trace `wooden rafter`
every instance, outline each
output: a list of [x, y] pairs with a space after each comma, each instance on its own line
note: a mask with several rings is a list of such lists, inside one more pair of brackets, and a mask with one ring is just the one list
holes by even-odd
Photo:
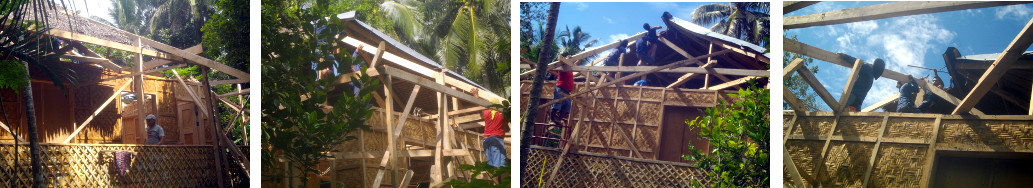
[[248, 89], [242, 89], [244, 90], [229, 92], [231, 93], [221, 94], [217, 95], [217, 98], [223, 98], [228, 97], [241, 95], [245, 95], [249, 94], [250, 90], [250, 88]]
[[783, 5], [783, 14], [787, 14], [798, 10], [812, 5], [820, 2], [818, 1], [785, 1]]
[[193, 100], [193, 102], [200, 108], [198, 108], [201, 113], [207, 117], [209, 113], [208, 114], [208, 110], [202, 102], [198, 96], [188, 84], [184, 81], [183, 80], [175, 70], [172, 70], [173, 74], [176, 78], [176, 79], [184, 88], [184, 89], [189, 95]]
[[[492, 103], [480, 98], [462, 92], [437, 83], [433, 81], [393, 67], [387, 66], [378, 67], [383, 74], [390, 75], [394, 78], [400, 79], [417, 84], [432, 90], [443, 93], [480, 106], [490, 106]], [[479, 92], [482, 93], [490, 93], [488, 92]]]
[[783, 98], [789, 105], [792, 109], [798, 113], [802, 112], [807, 111], [803, 104], [803, 102], [792, 93], [792, 92], [787, 86], [783, 85]]
[[713, 86], [707, 87], [707, 89], [712, 90], [721, 90], [725, 89], [742, 84], [747, 83], [747, 81], [754, 79], [758, 79], [762, 77], [748, 76], [742, 78], [727, 82]]
[[986, 71], [981, 77], [978, 82], [955, 109], [951, 114], [958, 115], [965, 113], [974, 107], [982, 98], [1010, 68], [1016, 61], [1033, 42], [1033, 31], [1030, 30], [1033, 25], [1033, 19], [1031, 19], [1002, 53]]
[[118, 72], [122, 70], [122, 67], [112, 62], [106, 58], [100, 55], [85, 47], [85, 46], [78, 42], [70, 41], [68, 45], [78, 50], [84, 54], [86, 56], [91, 57], [98, 58], [101, 60], [96, 62], [92, 62], [92, 63], [96, 63], [104, 67], [114, 71]]
[[166, 44], [160, 43], [144, 37], [136, 37], [143, 43], [148, 45], [154, 48], [168, 52], [176, 56], [183, 58], [187, 62], [200, 65], [217, 70], [240, 79], [248, 80], [250, 77], [248, 73], [242, 71], [200, 56], [190, 52], [170, 46]]
[[892, 103], [897, 101], [901, 95], [898, 93], [891, 96], [881, 100], [872, 105], [861, 110], [859, 111], [864, 112], [871, 112], [880, 108], [884, 107], [884, 106]]
[[[701, 75], [701, 73], [687, 73], [682, 76], [678, 78], [679, 79], [666, 87], [667, 88], [676, 88], [695, 77]], [[704, 65], [699, 67], [705, 69], [709, 69], [713, 67], [717, 64], [717, 60], [711, 60], [711, 61]]]
[[800, 76], [815, 92], [831, 109], [840, 109], [840, 105], [832, 96], [823, 85], [817, 79], [809, 69], [797, 69], [797, 71]]
[[[589, 50], [584, 51], [580, 53], [574, 55], [569, 58], [570, 61], [575, 61], [583, 59], [592, 55], [595, 55], [604, 51], [614, 48], [618, 46], [620, 42], [616, 40], [615, 42], [605, 45]], [[645, 36], [647, 32], [642, 32], [625, 39], [623, 40], [632, 41], [628, 43], [629, 47], [635, 39], [636, 40]], [[560, 63], [559, 61], [555, 61], [557, 62], [549, 63], [546, 67], [547, 70], [553, 70], [558, 67], [559, 67]], [[532, 69], [520, 75], [521, 78], [526, 78], [532, 75], [535, 71], [535, 69]]]
[[[69, 40], [92, 44], [135, 53], [162, 59], [177, 61], [182, 61], [183, 59], [167, 53], [159, 52], [153, 50], [141, 49], [136, 46], [106, 40], [82, 34], [56, 29], [50, 29], [47, 33], [48, 35], [59, 38]], [[131, 40], [134, 37], [130, 37]]]
[[844, 87], [844, 89], [841, 95], [839, 103], [840, 104], [839, 108], [832, 108], [837, 112], [841, 111], [847, 107], [850, 98], [854, 88], [853, 88], [859, 76], [860, 71], [865, 63], [861, 59], [857, 59], [855, 62], [847, 81]]
[[941, 2], [913, 2], [907, 1], [905, 2], [894, 2], [847, 9], [837, 10], [826, 12], [807, 15], [786, 17], [783, 28], [788, 29], [792, 29], [816, 26], [840, 24], [854, 22], [912, 15], [961, 10], [1029, 3], [1030, 2], [963, 2], [959, 1]]
[[[181, 61], [172, 61], [165, 59], [155, 59], [144, 63], [144, 68], [142, 69], [147, 70], [151, 69], [167, 64], [177, 62], [183, 62]], [[201, 44], [199, 44], [192, 47], [185, 49], [184, 50], [190, 53], [197, 54], [199, 55], [203, 53], [203, 48]]]
[[[686, 73], [709, 74], [719, 75], [740, 76], [767, 76], [770, 74], [768, 70], [732, 69], [728, 68], [713, 68], [691, 67], [679, 67], [675, 68], [671, 67], [666, 67], [649, 73]], [[564, 71], [580, 71], [603, 72], [646, 72], [663, 66], [573, 66], [569, 67], [559, 67], [551, 70]], [[682, 60], [681, 63], [688, 60]]]

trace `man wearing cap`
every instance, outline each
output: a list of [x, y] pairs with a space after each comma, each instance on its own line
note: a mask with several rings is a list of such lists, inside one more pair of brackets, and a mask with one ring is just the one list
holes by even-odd
[[146, 127], [147, 133], [147, 144], [159, 144], [164, 141], [165, 135], [163, 128], [159, 125], [156, 124], [156, 115], [150, 114], [146, 116], [147, 129]]

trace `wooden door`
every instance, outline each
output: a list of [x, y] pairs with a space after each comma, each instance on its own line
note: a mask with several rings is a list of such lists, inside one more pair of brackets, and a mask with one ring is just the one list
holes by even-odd
[[177, 116], [180, 118], [178, 119], [180, 131], [180, 137], [182, 141], [182, 144], [189, 145], [196, 145], [200, 144], [198, 131], [199, 123], [196, 117], [197, 116], [194, 103], [188, 102], [179, 102]]
[[968, 157], [946, 156], [939, 157], [936, 163], [935, 172], [933, 175], [934, 187], [1028, 187], [1033, 184], [1033, 172], [1033, 162], [1027, 154], [1021, 157], [1007, 156], [994, 156], [997, 157], [1008, 157], [1006, 158]]
[[690, 143], [698, 149], [705, 151], [709, 150], [709, 144], [704, 140], [698, 138], [698, 130], [689, 129], [685, 121], [690, 120], [702, 115], [702, 108], [679, 107], [671, 106], [665, 106], [663, 114], [662, 129], [660, 144], [659, 155], [658, 160], [677, 162], [686, 162], [680, 157], [684, 154], [686, 154], [690, 151], [688, 147]]

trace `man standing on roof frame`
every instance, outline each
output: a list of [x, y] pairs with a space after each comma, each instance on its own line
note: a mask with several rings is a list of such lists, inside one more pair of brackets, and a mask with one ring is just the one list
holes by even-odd
[[871, 88], [875, 79], [878, 79], [882, 74], [885, 67], [885, 63], [882, 59], [878, 58], [874, 60], [873, 64], [862, 63], [855, 82], [852, 92], [850, 93], [848, 101], [844, 104], [846, 109], [851, 112], [856, 112], [861, 106], [867, 94]]
[[[555, 75], [558, 77], [554, 91], [553, 100], [564, 98], [566, 95], [570, 95], [570, 93], [574, 88], [575, 84], [573, 80], [573, 73], [569, 71], [557, 71], [551, 70], [548, 72]], [[570, 112], [571, 106], [571, 99], [567, 99], [553, 104], [551, 107], [550, 119], [553, 124], [560, 127], [564, 127], [566, 118]], [[581, 60], [577, 60], [574, 64], [580, 64]], [[564, 128], [565, 132], [570, 131]], [[568, 133], [564, 135], [570, 134]]]
[[659, 43], [657, 34], [656, 30], [661, 29], [663, 26], [651, 26], [647, 23], [643, 23], [643, 27], [647, 32], [645, 36], [641, 38], [636, 41], [636, 54], [639, 58], [641, 60], [639, 66], [645, 66], [654, 65], [655, 61], [654, 57], [655, 53], [656, 44]]

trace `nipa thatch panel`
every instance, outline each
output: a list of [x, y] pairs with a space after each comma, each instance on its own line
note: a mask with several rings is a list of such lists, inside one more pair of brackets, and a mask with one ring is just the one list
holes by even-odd
[[[817, 164], [821, 157], [821, 151], [824, 145], [824, 142], [818, 141], [790, 140], [786, 141], [786, 148], [798, 170], [802, 173], [810, 174], [813, 177], [817, 171]], [[790, 181], [790, 176], [785, 176], [787, 182]], [[812, 184], [812, 182], [807, 182], [805, 183]]]
[[663, 99], [663, 89], [646, 88], [642, 90], [642, 98], [647, 100], [651, 100], [658, 101]]
[[902, 118], [892, 117], [888, 119], [886, 127], [887, 131], [884, 136], [886, 138], [898, 138], [921, 139], [929, 139], [933, 136], [932, 132], [934, 127], [935, 119], [917, 118]]
[[640, 110], [638, 114], [638, 120], [640, 124], [644, 124], [658, 126], [661, 124], [661, 116], [660, 116], [662, 108], [661, 104], [657, 102], [648, 102], [642, 101], [639, 107]]
[[716, 105], [716, 101], [717, 97], [716, 93], [712, 91], [696, 91], [674, 90], [670, 90], [666, 92], [665, 100], [665, 104], [680, 105], [696, 107], [712, 107]]
[[878, 137], [878, 131], [882, 124], [882, 117], [868, 117], [860, 116], [858, 117], [841, 117], [838, 123], [839, 123], [838, 127], [834, 134], [835, 135], [850, 136], [873, 137]]
[[[636, 147], [641, 151], [646, 152], [653, 152], [653, 148], [656, 148], [660, 133], [658, 131], [658, 127], [654, 126], [638, 125], [633, 135], [635, 142]], [[652, 158], [651, 156], [647, 158]]]
[[920, 187], [920, 182], [923, 175], [923, 168], [926, 164], [926, 154], [929, 148], [925, 145], [903, 144], [897, 144], [883, 143], [880, 147], [871, 174], [870, 182], [868, 182], [869, 186], [876, 187]]

